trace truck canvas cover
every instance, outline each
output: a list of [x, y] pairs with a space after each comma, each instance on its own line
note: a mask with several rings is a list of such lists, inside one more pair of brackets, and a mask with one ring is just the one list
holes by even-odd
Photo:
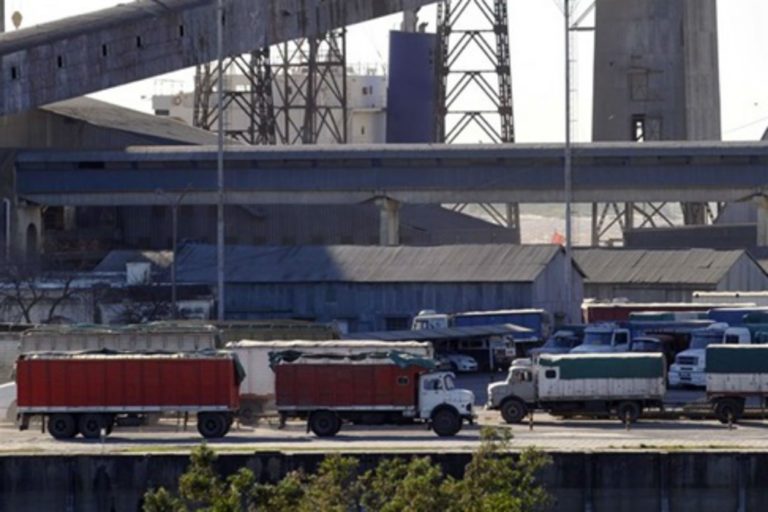
[[540, 399], [544, 401], [566, 400], [575, 398], [604, 399], [639, 398], [648, 399], [661, 399], [666, 389], [665, 361], [661, 354], [597, 354], [557, 355], [543, 354], [539, 360], [539, 369], [537, 373], [537, 381]]
[[735, 394], [768, 393], [768, 345], [709, 345], [706, 352], [706, 384], [708, 393], [731, 393]]
[[663, 358], [660, 354], [596, 354], [574, 355], [549, 355], [543, 354], [539, 361], [542, 368], [549, 367], [555, 367], [561, 369], [559, 378], [565, 380], [590, 378], [601, 379], [657, 378], [664, 377], [665, 364]]

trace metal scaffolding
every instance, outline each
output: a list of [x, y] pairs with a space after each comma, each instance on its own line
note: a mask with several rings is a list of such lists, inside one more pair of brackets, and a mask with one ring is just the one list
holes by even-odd
[[278, 143], [283, 144], [346, 143], [348, 136], [346, 42], [346, 29], [338, 29], [315, 38], [295, 40], [275, 47], [276, 59], [273, 63], [275, 92], [275, 124]]
[[218, 91], [218, 64], [214, 62], [198, 66], [195, 77], [194, 125], [205, 130], [216, 131], [219, 116], [223, 115], [225, 136], [254, 145], [271, 145], [276, 143], [275, 112], [273, 97], [273, 81], [270, 60], [269, 48], [222, 60], [223, 82], [223, 100], [221, 113], [216, 98]]
[[[515, 141], [514, 125], [508, 19], [506, 0], [442, 0], [437, 7], [437, 31], [439, 43], [438, 84], [438, 139], [446, 143], [476, 142], [499, 143], [511, 143]], [[510, 204], [500, 209], [496, 204], [479, 205], [493, 221], [508, 228], [519, 230], [519, 209], [517, 204]], [[464, 211], [468, 205], [461, 204], [452, 206], [455, 211]]]

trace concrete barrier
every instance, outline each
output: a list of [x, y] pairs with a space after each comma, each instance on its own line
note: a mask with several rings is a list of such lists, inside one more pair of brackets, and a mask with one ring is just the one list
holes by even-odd
[[[540, 477], [555, 498], [557, 511], [719, 512], [724, 511], [754, 512], [768, 510], [768, 453], [706, 452], [612, 452], [608, 453], [552, 453], [553, 463]], [[0, 510], [121, 511], [135, 511], [141, 508], [142, 496], [146, 489], [161, 486], [173, 488], [188, 464], [188, 455], [152, 455], [56, 456], [11, 455], [0, 457]], [[217, 463], [221, 473], [229, 474], [244, 466], [252, 469], [261, 481], [274, 481], [290, 471], [301, 468], [311, 472], [323, 458], [321, 454], [258, 453], [254, 454], [222, 454]], [[451, 475], [461, 476], [470, 454], [432, 454], [433, 461], [440, 463]], [[356, 454], [364, 468], [374, 467], [381, 458], [394, 456], [390, 454]]]

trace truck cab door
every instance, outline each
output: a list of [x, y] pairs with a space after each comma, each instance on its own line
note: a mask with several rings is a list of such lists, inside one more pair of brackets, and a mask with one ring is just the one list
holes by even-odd
[[434, 408], [445, 402], [446, 391], [444, 388], [443, 375], [439, 374], [433, 375], [430, 374], [421, 376], [419, 391], [419, 416], [423, 418], [429, 418]]

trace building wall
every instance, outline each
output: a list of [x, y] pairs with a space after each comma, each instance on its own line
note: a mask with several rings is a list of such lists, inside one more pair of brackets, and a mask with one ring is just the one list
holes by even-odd
[[737, 261], [716, 288], [719, 291], [757, 291], [768, 290], [768, 277], [758, 263], [744, 253]]
[[713, 291], [717, 289], [714, 285], [704, 285], [686, 286], [673, 284], [669, 285], [647, 285], [603, 284], [594, 284], [584, 283], [584, 297], [602, 300], [626, 299], [630, 302], [644, 303], [649, 302], [690, 302], [694, 291]]
[[[259, 319], [296, 318], [324, 322], [339, 320], [346, 323], [350, 332], [406, 328], [411, 318], [421, 309], [432, 309], [442, 312], [451, 312], [513, 308], [527, 308], [535, 306], [532, 283], [293, 283], [277, 283], [273, 284], [228, 284], [226, 294], [227, 317], [235, 319]], [[544, 297], [539, 297], [540, 303], [551, 303]]]
[[531, 307], [544, 309], [567, 321], [578, 322], [581, 317], [581, 306], [584, 296], [584, 289], [583, 276], [575, 268], [572, 273], [572, 300], [568, 304], [565, 286], [565, 255], [560, 251], [533, 283], [533, 291]]

